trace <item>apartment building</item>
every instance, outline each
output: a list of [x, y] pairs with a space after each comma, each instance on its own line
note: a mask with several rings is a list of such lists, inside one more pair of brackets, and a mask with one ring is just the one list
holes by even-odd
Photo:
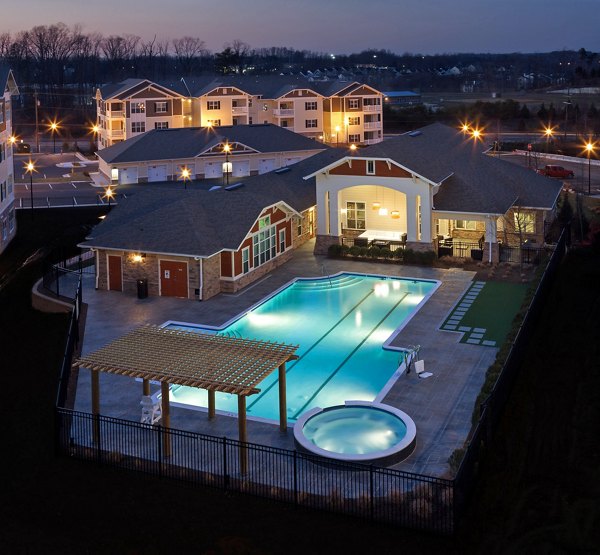
[[0, 65], [0, 85], [2, 85], [2, 95], [0, 95], [0, 252], [1, 254], [16, 234], [16, 222], [14, 204], [13, 152], [12, 129], [12, 115], [11, 96], [19, 93], [17, 85], [11, 70], [7, 67]]
[[[348, 144], [367, 145], [383, 141], [382, 93], [369, 86], [355, 82], [312, 82], [296, 76], [247, 76], [217, 77], [211, 76], [160, 85], [139, 79], [130, 79], [116, 85], [109, 85], [97, 90], [96, 98], [100, 131], [99, 148], [110, 146], [116, 142], [148, 130], [190, 126], [215, 127], [235, 125], [272, 124], [286, 128], [296, 133], [334, 145]], [[156, 113], [157, 102], [163, 111]]]

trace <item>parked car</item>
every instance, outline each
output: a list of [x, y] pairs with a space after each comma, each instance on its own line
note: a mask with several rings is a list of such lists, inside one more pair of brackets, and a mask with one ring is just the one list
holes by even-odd
[[16, 152], [20, 154], [26, 153], [30, 153], [31, 149], [30, 144], [21, 142], [20, 143], [16, 143], [15, 148]]
[[537, 173], [549, 177], [565, 179], [574, 177], [574, 171], [566, 169], [564, 167], [556, 165], [546, 165], [545, 167], [537, 170]]

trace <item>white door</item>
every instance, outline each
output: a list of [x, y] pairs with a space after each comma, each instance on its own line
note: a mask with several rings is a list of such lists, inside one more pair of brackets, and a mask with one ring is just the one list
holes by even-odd
[[206, 179], [222, 177], [222, 162], [205, 162], [205, 177]]
[[276, 160], [274, 159], [260, 159], [259, 161], [258, 172], [260, 174], [266, 173], [274, 170], [276, 166]]
[[290, 166], [300, 161], [302, 159], [299, 157], [295, 157], [293, 158], [286, 158], [285, 160], [285, 164], [286, 166]]
[[167, 180], [167, 165], [160, 165], [156, 166], [148, 166], [148, 182], [161, 182]]
[[119, 183], [123, 185], [128, 184], [138, 183], [138, 168], [136, 167], [127, 168], [119, 169]]
[[248, 160], [246, 161], [237, 161], [233, 162], [232, 167], [232, 177], [241, 177], [250, 175], [250, 161]]

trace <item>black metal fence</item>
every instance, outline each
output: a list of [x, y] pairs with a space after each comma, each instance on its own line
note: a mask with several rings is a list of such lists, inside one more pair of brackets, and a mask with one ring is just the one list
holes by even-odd
[[95, 274], [95, 254], [91, 251], [85, 251], [77, 256], [55, 263], [48, 262], [44, 263], [42, 283], [44, 288], [49, 292], [59, 297], [60, 296], [72, 299], [76, 298], [78, 285], [82, 274]]
[[392, 252], [395, 252], [399, 250], [404, 250], [406, 247], [406, 241], [378, 240], [369, 240], [365, 238], [357, 237], [347, 237], [343, 236], [341, 244], [350, 248], [355, 247], [368, 249], [376, 246], [379, 249], [386, 249]]
[[535, 326], [550, 290], [554, 276], [570, 245], [570, 227], [565, 227], [546, 267], [515, 337], [503, 366], [489, 396], [483, 404], [478, 422], [473, 429], [462, 461], [454, 480], [456, 500], [455, 510], [459, 513], [473, 489], [475, 482], [475, 478], [480, 462], [484, 456], [486, 446], [492, 439], [521, 366], [524, 355], [534, 331]]
[[483, 241], [471, 241], [447, 240], [445, 241], [441, 241], [438, 245], [438, 257], [449, 256], [464, 258], [471, 258], [475, 260], [483, 260]]
[[534, 244], [524, 244], [521, 246], [510, 246], [503, 244], [499, 244], [499, 262], [538, 264], [542, 261], [547, 252], [545, 248]]
[[[56, 411], [57, 425], [57, 449], [62, 455], [194, 484], [236, 491], [316, 509], [332, 511], [383, 522], [450, 535], [454, 528], [453, 481], [361, 464], [337, 462], [309, 454], [175, 429], [75, 411], [58, 407]], [[247, 472], [240, 472], [240, 450], [248, 454]], [[165, 454], [165, 438], [170, 446], [170, 455]]]

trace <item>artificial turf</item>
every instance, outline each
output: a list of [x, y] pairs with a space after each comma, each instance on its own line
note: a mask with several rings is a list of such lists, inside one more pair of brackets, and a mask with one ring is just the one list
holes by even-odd
[[[442, 325], [442, 330], [463, 332], [460, 342], [495, 347], [499, 347], [507, 337], [514, 319], [521, 307], [527, 291], [527, 285], [492, 281], [486, 282], [474, 282], [454, 308]], [[477, 285], [482, 283], [482, 287]]]

